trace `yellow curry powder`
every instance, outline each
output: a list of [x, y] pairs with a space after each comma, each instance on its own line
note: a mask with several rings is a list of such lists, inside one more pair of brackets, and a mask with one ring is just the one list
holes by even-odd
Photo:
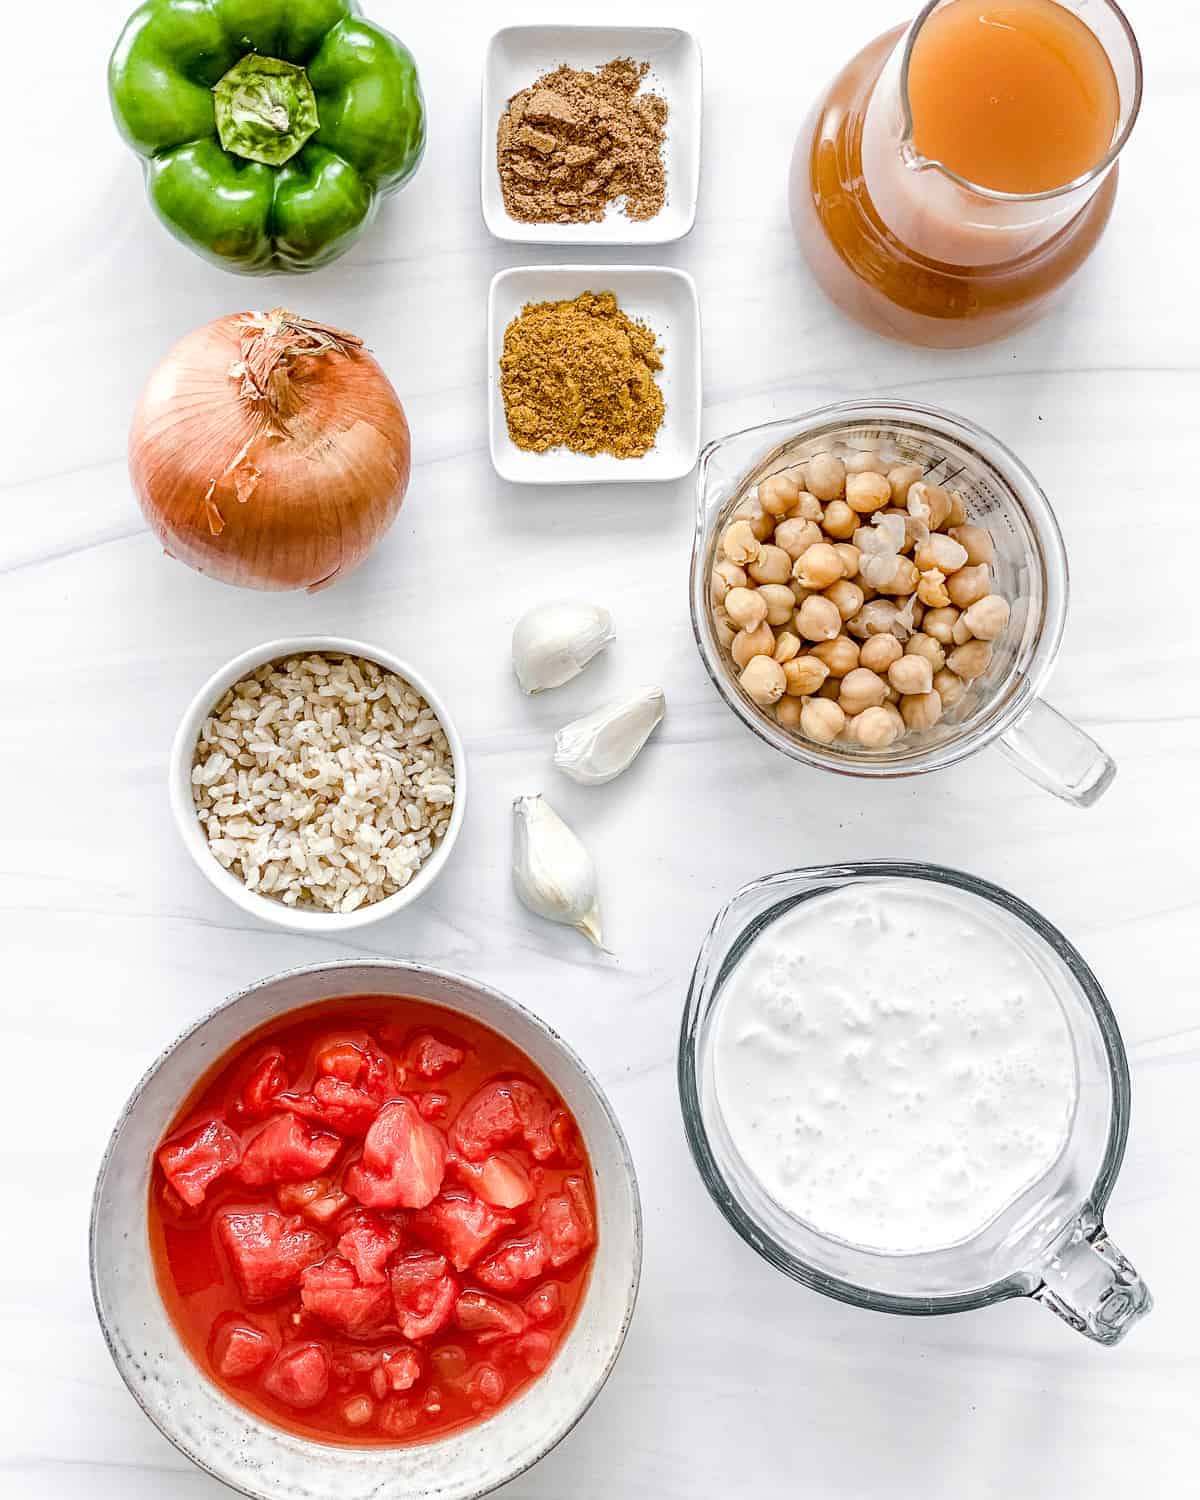
[[509, 433], [517, 447], [539, 453], [560, 445], [580, 453], [608, 453], [621, 458], [641, 457], [652, 447], [664, 414], [664, 400], [653, 374], [662, 368], [662, 353], [653, 330], [622, 312], [612, 292], [586, 292], [572, 301], [528, 303], [506, 329], [500, 366], [501, 386]]

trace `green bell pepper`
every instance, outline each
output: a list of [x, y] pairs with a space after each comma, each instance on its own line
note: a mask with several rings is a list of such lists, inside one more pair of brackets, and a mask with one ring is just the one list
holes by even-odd
[[342, 254], [370, 221], [381, 197], [400, 188], [417, 169], [426, 141], [424, 104], [413, 56], [392, 34], [362, 19], [356, 0], [146, 0], [127, 22], [109, 61], [109, 91], [115, 120], [127, 142], [144, 160], [148, 191], [158, 215], [177, 238], [221, 266], [243, 273], [310, 270]]

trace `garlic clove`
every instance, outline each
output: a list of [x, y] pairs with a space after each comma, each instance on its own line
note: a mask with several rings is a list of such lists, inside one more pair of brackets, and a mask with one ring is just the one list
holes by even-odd
[[598, 947], [603, 948], [594, 866], [590, 854], [576, 835], [540, 794], [516, 798], [514, 804], [513, 882], [519, 898], [529, 911], [550, 921], [573, 927]]
[[515, 624], [512, 640], [512, 656], [514, 669], [522, 690], [530, 694], [559, 686], [577, 676], [594, 656], [614, 639], [612, 619], [608, 611], [600, 607], [578, 601], [558, 601], [531, 608]]
[[555, 739], [554, 764], [575, 781], [585, 785], [599, 785], [611, 781], [631, 765], [665, 714], [665, 696], [662, 689], [657, 687], [644, 690], [626, 699], [609, 703], [559, 729]]

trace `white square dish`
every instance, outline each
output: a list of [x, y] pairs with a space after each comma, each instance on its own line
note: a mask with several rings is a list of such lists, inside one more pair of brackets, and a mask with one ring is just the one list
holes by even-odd
[[[526, 243], [633, 245], [667, 243], [687, 236], [695, 223], [700, 173], [702, 114], [702, 70], [699, 44], [690, 33], [673, 27], [511, 26], [493, 34], [486, 54], [481, 107], [481, 196], [483, 216], [489, 232], [503, 240]], [[578, 69], [594, 69], [619, 56], [650, 63], [644, 89], [660, 94], [668, 104], [667, 134], [663, 149], [668, 194], [663, 208], [652, 220], [629, 220], [617, 204], [610, 204], [604, 221], [584, 224], [524, 223], [507, 214], [496, 164], [496, 127], [509, 100], [541, 75], [563, 63]]]
[[[492, 464], [501, 479], [524, 484], [560, 484], [665, 481], [681, 478], [693, 469], [699, 454], [702, 401], [700, 314], [696, 286], [689, 273], [670, 267], [619, 265], [519, 266], [497, 273], [490, 286], [488, 307], [489, 437]], [[506, 328], [527, 303], [573, 299], [586, 292], [613, 291], [622, 310], [632, 319], [646, 322], [656, 334], [663, 351], [663, 367], [656, 377], [664, 398], [665, 412], [655, 446], [641, 458], [620, 458], [607, 454], [582, 454], [561, 447], [540, 453], [519, 449], [509, 436], [500, 386], [499, 365]]]

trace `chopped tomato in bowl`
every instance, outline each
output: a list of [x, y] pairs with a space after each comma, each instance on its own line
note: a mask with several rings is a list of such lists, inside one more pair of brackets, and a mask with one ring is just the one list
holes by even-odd
[[[640, 1271], [640, 1210], [628, 1151], [600, 1089], [554, 1033], [503, 997], [451, 975], [381, 962], [322, 966], [264, 982], [211, 1015], [163, 1056], [130, 1101], [101, 1168], [93, 1214], [92, 1261], [97, 1308], [119, 1370], [153, 1420], [190, 1455], [225, 1482], [263, 1499], [294, 1493], [401, 1500], [417, 1480], [432, 1500], [467, 1500], [517, 1475], [568, 1431], [606, 1379], [625, 1335]], [[133, 1254], [141, 1215], [145, 1250]]]

